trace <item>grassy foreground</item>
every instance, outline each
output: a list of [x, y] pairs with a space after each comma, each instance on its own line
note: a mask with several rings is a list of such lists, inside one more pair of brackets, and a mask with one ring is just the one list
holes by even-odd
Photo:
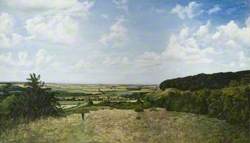
[[26, 125], [20, 125], [16, 128], [8, 131], [0, 137], [0, 143], [18, 142], [19, 143], [202, 143], [246, 143], [250, 142], [250, 136], [244, 131], [230, 125], [222, 121], [215, 119], [188, 113], [170, 112], [166, 111], [163, 109], [149, 109], [139, 113], [129, 110], [106, 109], [106, 110], [91, 111], [91, 112], [85, 115], [85, 120], [82, 120], [80, 114], [74, 114], [61, 118], [50, 118], [38, 120]]

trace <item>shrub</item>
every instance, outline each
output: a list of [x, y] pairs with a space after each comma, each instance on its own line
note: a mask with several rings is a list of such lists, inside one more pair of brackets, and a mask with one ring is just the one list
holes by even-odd
[[40, 75], [36, 76], [36, 74], [31, 74], [29, 79], [28, 79], [26, 92], [25, 90], [22, 95], [15, 95], [9, 96], [2, 101], [1, 104], [1, 109], [4, 111], [0, 111], [3, 114], [7, 117], [15, 121], [19, 119], [33, 120], [40, 117], [47, 116], [56, 116], [63, 112], [62, 111], [61, 107], [60, 109], [56, 97], [55, 99], [54, 93], [49, 90], [51, 89], [45, 88], [44, 84], [45, 83], [40, 81]]
[[142, 118], [140, 116], [136, 116], [136, 119], [139, 120]]
[[230, 123], [234, 124], [238, 124], [246, 127], [250, 127], [250, 87], [231, 87], [229, 88], [220, 89], [214, 90], [209, 90], [205, 89], [193, 92], [187, 91], [181, 91], [171, 90], [170, 92], [164, 91], [160, 92], [158, 91], [148, 95], [144, 98], [145, 102], [149, 102], [149, 105], [153, 107], [164, 107], [168, 110], [173, 111], [189, 112], [199, 114], [206, 114], [211, 117], [215, 117], [219, 119], [225, 120]]
[[86, 105], [90, 106], [94, 105], [94, 104], [91, 98], [88, 99], [88, 104]]
[[134, 110], [136, 112], [143, 112], [144, 110], [145, 109], [141, 106], [137, 106]]

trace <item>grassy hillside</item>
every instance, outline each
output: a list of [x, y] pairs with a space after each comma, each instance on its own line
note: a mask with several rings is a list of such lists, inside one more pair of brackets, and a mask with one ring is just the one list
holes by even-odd
[[83, 121], [80, 116], [80, 114], [75, 114], [60, 118], [51, 118], [38, 120], [27, 125], [21, 125], [17, 128], [10, 130], [5, 134], [0, 137], [2, 143], [8, 142], [29, 143], [42, 143], [46, 142], [69, 143], [73, 142], [76, 143], [145, 143], [160, 143], [164, 142], [179, 143], [229, 143], [233, 142], [237, 143], [246, 143], [250, 142], [249, 134], [243, 130], [214, 118], [208, 118], [204, 116], [187, 113], [170, 112], [163, 109], [158, 108], [156, 109], [149, 109], [139, 113], [129, 110], [100, 110], [92, 112], [86, 115], [86, 119]]
[[250, 70], [246, 71], [232, 72], [219, 73], [209, 74], [200, 74], [192, 76], [189, 76], [181, 78], [171, 79], [163, 81], [160, 85], [160, 89], [164, 90], [167, 88], [176, 88], [182, 90], [197, 90], [206, 88], [207, 89], [218, 89], [226, 87], [231, 85], [232, 86], [237, 85], [248, 84], [250, 81]]
[[[192, 91], [186, 90], [181, 88], [177, 89], [169, 88], [166, 90], [156, 90], [155, 85], [91, 85], [69, 84], [47, 84], [45, 89], [51, 90], [48, 93], [55, 95], [55, 99], [62, 106], [56, 105], [57, 108], [62, 107], [64, 116], [58, 116], [54, 118], [50, 116], [41, 116], [29, 122], [22, 122], [22, 118], [16, 118], [18, 123], [13, 125], [7, 117], [0, 120], [0, 127], [4, 124], [3, 132], [0, 132], [0, 143], [18, 142], [19, 143], [43, 143], [47, 142], [70, 143], [72, 142], [77, 143], [118, 143], [159, 143], [163, 142], [180, 143], [238, 143], [246, 143], [250, 142], [250, 109], [250, 86], [247, 82], [247, 71], [236, 73], [240, 76], [231, 80], [223, 79], [222, 77], [228, 78], [231, 76], [216, 76], [210, 80], [216, 83], [220, 79], [228, 82], [228, 85], [224, 84], [227, 88], [214, 89], [204, 86], [206, 89], [197, 90], [189, 84], [185, 83], [183, 85], [192, 87]], [[12, 105], [22, 105], [24, 102], [13, 102], [18, 97], [22, 97], [30, 89], [21, 84], [3, 84], [0, 88], [2, 95], [0, 107], [5, 107], [11, 111], [10, 113], [20, 113], [12, 109], [20, 109], [18, 108], [12, 108]], [[205, 83], [197, 80], [198, 83], [193, 86], [197, 88]], [[85, 121], [81, 117], [81, 113], [85, 113]], [[37, 100], [36, 105], [42, 100]], [[30, 112], [34, 115], [38, 112]], [[221, 84], [227, 82], [218, 82]], [[209, 79], [205, 82], [209, 83]], [[47, 97], [46, 93], [43, 97]], [[34, 109], [30, 107], [26, 109]], [[19, 89], [26, 89], [22, 91]]]

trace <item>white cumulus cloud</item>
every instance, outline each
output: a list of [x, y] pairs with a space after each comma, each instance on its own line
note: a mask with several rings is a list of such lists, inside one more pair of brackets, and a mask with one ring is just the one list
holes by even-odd
[[45, 49], [39, 49], [35, 54], [33, 57], [32, 54], [26, 51], [22, 51], [14, 53], [11, 52], [5, 53], [0, 54], [0, 69], [7, 69], [10, 71], [15, 71], [20, 73], [24, 71], [34, 71], [38, 72], [48, 70], [55, 70], [53, 66], [54, 66], [55, 61], [54, 60], [54, 56], [50, 55]]
[[199, 7], [202, 6], [198, 3], [193, 1], [191, 2], [186, 6], [184, 6], [177, 4], [171, 11], [172, 14], [177, 14], [179, 18], [183, 19], [187, 19], [185, 18], [191, 19], [201, 14], [204, 11]]
[[213, 53], [214, 52], [213, 48], [201, 48], [198, 39], [197, 39], [191, 35], [190, 37], [190, 34], [189, 28], [186, 27], [180, 31], [179, 35], [172, 35], [169, 40], [168, 43], [166, 50], [162, 53], [164, 57], [165, 57], [169, 60], [177, 61], [179, 60], [186, 63], [208, 63], [212, 62], [212, 59], [209, 58], [209, 54]]
[[119, 46], [123, 45], [126, 40], [127, 40], [128, 32], [127, 28], [124, 23], [125, 21], [126, 20], [122, 18], [118, 18], [120, 19], [117, 19], [113, 25], [112, 24], [109, 31], [110, 32], [103, 35], [102, 36], [99, 41], [104, 45], [108, 45], [116, 47]]
[[22, 42], [23, 39], [24, 41], [24, 37], [19, 34], [14, 32], [14, 18], [10, 15], [7, 13], [0, 13], [0, 48], [6, 48], [15, 46]]
[[[13, 5], [14, 4], [26, 5], [26, 8], [37, 9], [39, 12], [32, 17], [26, 20], [25, 24], [25, 28], [29, 36], [29, 39], [36, 40], [44, 41], [49, 43], [66, 44], [72, 44], [77, 42], [79, 35], [79, 25], [80, 21], [85, 20], [88, 15], [91, 8], [93, 7], [94, 3], [93, 1], [64, 0], [56, 0], [52, 2], [48, 2], [44, 1], [36, 0], [34, 2], [24, 0], [22, 1], [13, 1]], [[40, 7], [46, 9], [44, 10], [38, 9]]]
[[14, 22], [13, 17], [11, 16], [7, 13], [1, 13], [0, 16], [0, 33], [8, 33], [12, 31], [13, 30]]
[[228, 22], [230, 23], [216, 27], [215, 31], [212, 31], [210, 21], [206, 24], [201, 26], [195, 31], [191, 31], [187, 28], [183, 28], [178, 35], [171, 36], [167, 47], [163, 54], [174, 59], [178, 59], [184, 62], [194, 63], [198, 62], [207, 63], [218, 63], [223, 64], [238, 63], [234, 65], [242, 67], [248, 65], [249, 59], [246, 55], [248, 52], [250, 45], [250, 26], [246, 24], [246, 25], [241, 27], [233, 21]]
[[[3, 3], [10, 7], [13, 7], [17, 9], [26, 10], [44, 10], [55, 9], [57, 10], [62, 9], [69, 9], [77, 5], [79, 5], [80, 2], [77, 0], [43, 0], [1, 0], [2, 2]], [[92, 3], [93, 2], [87, 1], [82, 2], [86, 4]]]
[[38, 16], [27, 20], [26, 23], [25, 27], [28, 33], [33, 39], [42, 40], [48, 41], [56, 43], [71, 44], [75, 42], [78, 36], [78, 23], [73, 19], [69, 16], [57, 15], [53, 16]]
[[166, 48], [160, 53], [151, 53], [145, 52], [139, 59], [138, 64], [151, 65], [155, 65], [155, 67], [160, 65], [165, 66], [175, 65], [190, 66], [190, 67], [198, 65], [205, 64], [208, 69], [213, 70], [217, 69], [230, 70], [240, 70], [245, 69], [250, 67], [250, 58], [248, 57], [250, 50], [250, 26], [247, 19], [244, 26], [240, 26], [233, 21], [231, 21], [226, 24], [215, 27], [209, 22], [194, 29], [193, 28], [185, 27], [182, 28], [179, 33], [172, 34], [168, 40]]

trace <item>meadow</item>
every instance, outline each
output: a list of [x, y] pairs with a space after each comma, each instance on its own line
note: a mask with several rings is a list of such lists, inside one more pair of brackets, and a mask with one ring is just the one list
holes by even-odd
[[223, 121], [213, 118], [209, 118], [205, 116], [192, 114], [188, 113], [172, 112], [167, 111], [161, 108], [155, 108], [151, 109], [148, 109], [143, 112], [136, 112], [132, 110], [104, 109], [105, 110], [92, 111], [86, 114], [85, 120], [82, 119], [80, 114], [72, 114], [65, 117], [57, 118], [51, 118], [41, 119], [28, 124], [20, 124], [17, 128], [9, 130], [1, 136], [1, 143], [17, 142], [20, 143], [96, 143], [160, 143], [164, 142], [177, 143], [229, 143], [233, 142], [238, 143], [247, 143], [250, 141], [249, 134], [243, 130], [241, 130]]

